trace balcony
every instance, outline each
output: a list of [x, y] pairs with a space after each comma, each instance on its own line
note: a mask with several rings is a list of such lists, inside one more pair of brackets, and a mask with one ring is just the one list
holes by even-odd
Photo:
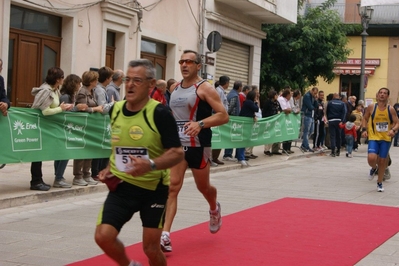
[[297, 0], [233, 0], [215, 0], [215, 3], [219, 3], [228, 6], [237, 10], [241, 12], [245, 16], [252, 17], [264, 23], [296, 23], [297, 5]]
[[[370, 27], [373, 27], [373, 25], [388, 24], [399, 24], [399, 5], [382, 5], [380, 6], [373, 6], [374, 12], [372, 18], [370, 22]], [[346, 3], [340, 4], [335, 4], [331, 9], [337, 11], [340, 15], [342, 23], [353, 24], [360, 24], [360, 17], [358, 13], [358, 9], [357, 4], [350, 3], [344, 4]], [[311, 3], [306, 5], [304, 12], [306, 13], [306, 8], [312, 8], [316, 7], [320, 5], [319, 3]]]

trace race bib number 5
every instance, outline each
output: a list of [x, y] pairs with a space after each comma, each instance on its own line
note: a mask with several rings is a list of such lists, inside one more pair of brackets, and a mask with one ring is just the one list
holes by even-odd
[[119, 171], [124, 172], [128, 171], [132, 169], [131, 160], [129, 156], [130, 155], [137, 158], [149, 159], [148, 151], [146, 148], [140, 147], [115, 147], [115, 162], [116, 166]]

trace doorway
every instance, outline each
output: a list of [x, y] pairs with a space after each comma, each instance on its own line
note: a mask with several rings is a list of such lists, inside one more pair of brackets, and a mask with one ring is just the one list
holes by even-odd
[[7, 94], [12, 106], [19, 107], [29, 107], [32, 105], [34, 98], [31, 94], [32, 87], [38, 87], [44, 82], [48, 69], [55, 66], [60, 66], [61, 43], [61, 24], [62, 18], [12, 5], [11, 12], [9, 46], [8, 63]]
[[360, 76], [356, 75], [340, 75], [340, 95], [346, 95], [347, 97], [352, 96], [356, 96], [357, 100], [360, 98]]

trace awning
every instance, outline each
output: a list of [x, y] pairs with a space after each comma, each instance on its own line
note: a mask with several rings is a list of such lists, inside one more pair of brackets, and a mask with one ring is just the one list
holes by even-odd
[[[360, 75], [361, 73], [361, 66], [336, 66], [335, 68], [334, 66], [333, 72], [337, 75]], [[375, 67], [372, 67], [369, 66], [365, 67], [365, 74], [368, 75], [374, 75], [375, 69]]]

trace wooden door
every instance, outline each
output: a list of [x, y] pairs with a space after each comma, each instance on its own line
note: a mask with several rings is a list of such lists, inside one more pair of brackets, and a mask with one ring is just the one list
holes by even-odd
[[114, 69], [115, 54], [115, 50], [116, 48], [111, 46], [107, 46], [106, 49], [106, 66], [112, 68], [110, 69]]
[[23, 35], [19, 35], [17, 54], [16, 75], [18, 72], [18, 76], [16, 78], [15, 91], [16, 95], [15, 100], [15, 106], [20, 107], [30, 107], [33, 101], [33, 97], [31, 93], [32, 88], [40, 86], [41, 82], [41, 57], [40, 59], [41, 51], [41, 39], [39, 38]]
[[142, 52], [141, 54], [141, 58], [150, 60], [153, 63], [156, 70], [156, 79], [165, 79], [166, 58], [166, 56], [162, 56], [154, 54], [146, 53], [147, 52]]
[[11, 94], [11, 100], [12, 106], [21, 107], [29, 107], [32, 105], [34, 98], [31, 93], [33, 87], [39, 87], [44, 81], [47, 74], [47, 70], [51, 67], [60, 66], [61, 38], [49, 36], [17, 29], [10, 29], [10, 43], [9, 58], [10, 65], [8, 67], [9, 74], [8, 77], [7, 87]]

